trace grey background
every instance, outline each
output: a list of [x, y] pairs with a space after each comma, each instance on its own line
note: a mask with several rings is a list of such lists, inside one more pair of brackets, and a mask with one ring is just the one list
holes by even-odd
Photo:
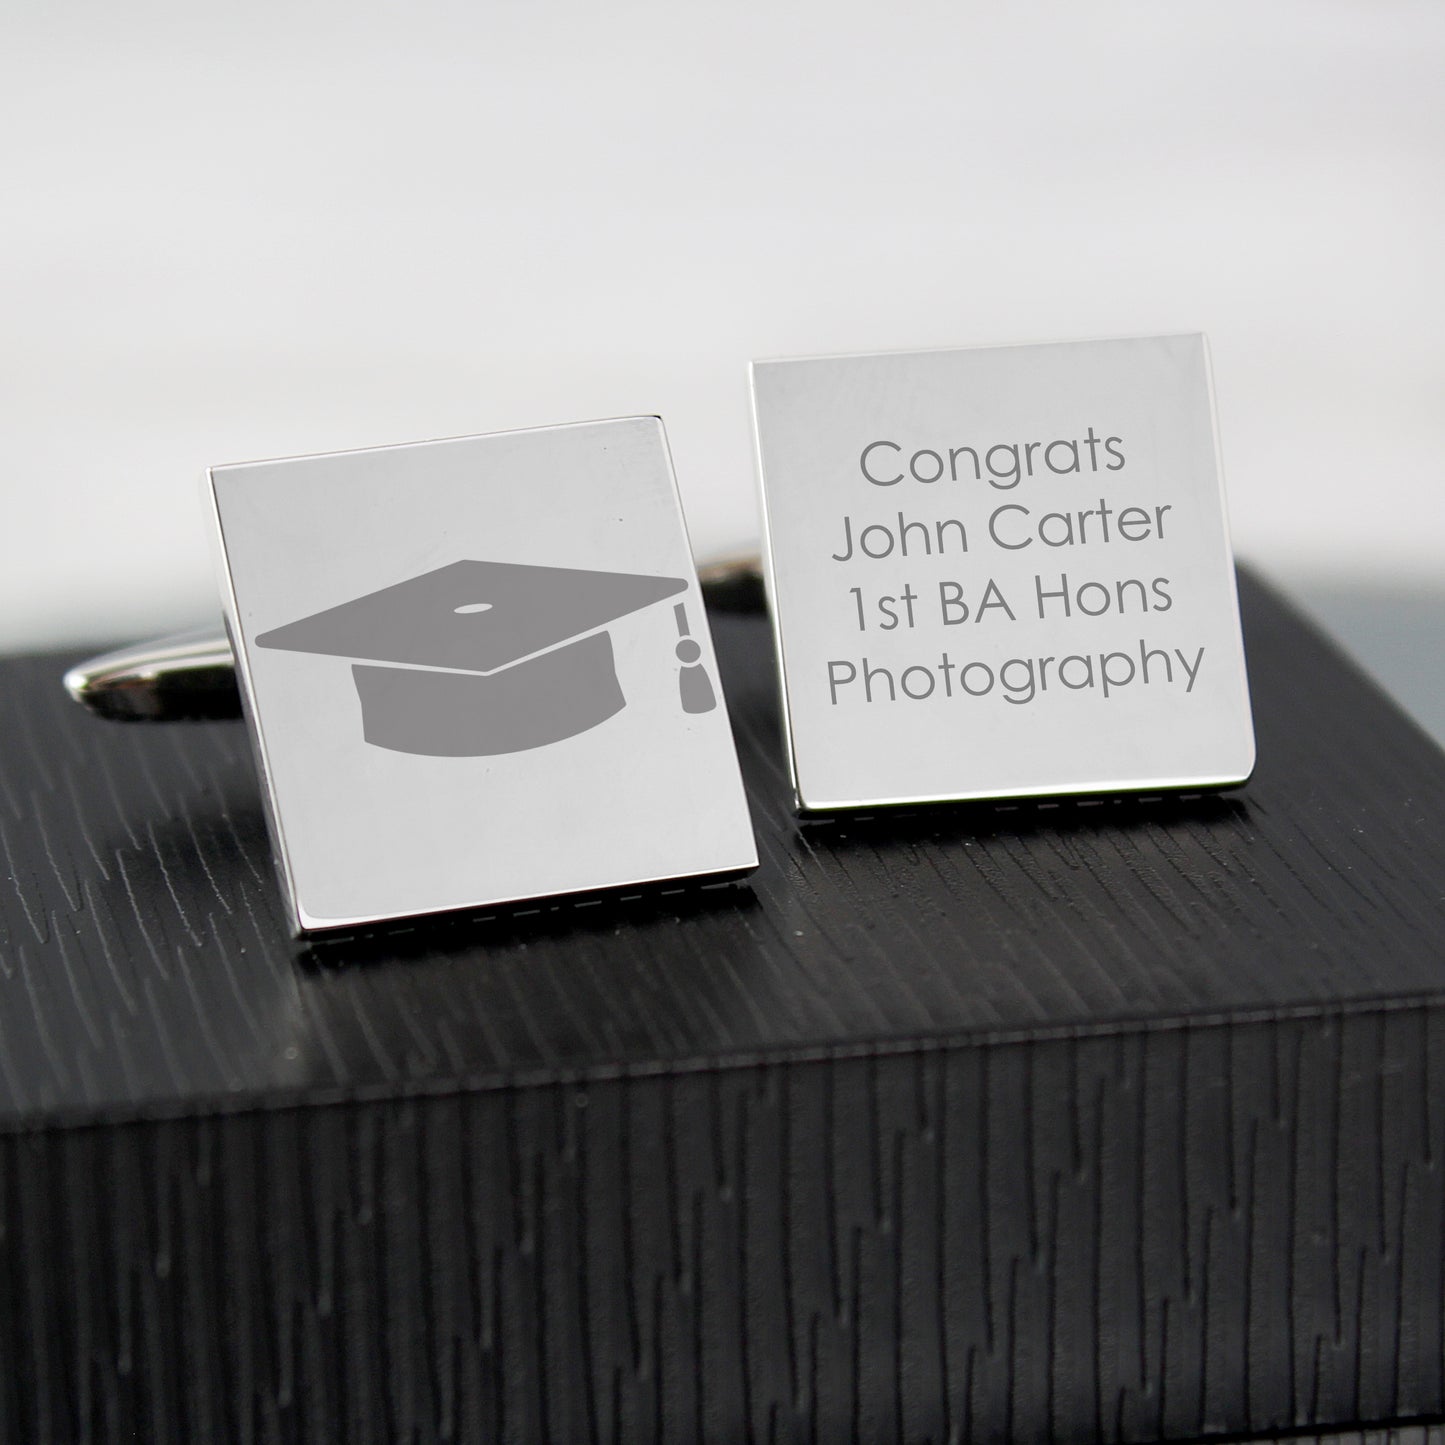
[[1422, 728], [1445, 747], [1445, 588], [1392, 586], [1388, 581], [1335, 579], [1286, 575], [1281, 579], [1292, 598], [1392, 695]]
[[215, 616], [215, 590], [196, 478], [210, 464], [638, 412], [666, 415], [694, 540], [704, 554], [751, 545], [756, 533], [744, 367], [752, 357], [1204, 329], [1213, 343], [1233, 532], [1242, 555], [1320, 595], [1401, 587], [1412, 616], [1439, 621], [1445, 536], [1445, 293], [1444, 10], [1435, 0], [1322, 0], [980, 4], [746, 0], [716, 8], [649, 3], [524, 5], [260, 0], [244, 6], [11, 0], [0, 22], [0, 650], [130, 639]]
[[1224, 0], [1203, 4], [830, 0], [527, 5], [258, 0], [245, 6], [12, 0], [0, 13], [0, 648], [148, 633], [215, 607], [195, 479], [206, 465], [644, 411], [666, 416], [695, 542], [705, 552], [749, 544], [756, 533], [744, 367], [752, 357], [1205, 330], [1214, 348], [1232, 520], [1241, 552], [1267, 567], [1421, 580], [1439, 574], [1445, 549], [1445, 295], [1438, 258], [1445, 253], [1445, 9], [1433, 0]]

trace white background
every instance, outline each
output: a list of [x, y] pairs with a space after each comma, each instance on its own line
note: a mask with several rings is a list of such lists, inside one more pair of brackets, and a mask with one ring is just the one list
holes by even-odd
[[542, 4], [48, 3], [7, 0], [0, 31], [0, 648], [122, 639], [217, 612], [197, 479], [206, 464], [643, 411], [666, 416], [695, 542], [702, 553], [751, 544], [756, 526], [744, 363], [754, 356], [1205, 330], [1213, 344], [1235, 538], [1241, 553], [1275, 570], [1438, 580], [1445, 551], [1445, 184], [1445, 5], [1429, 3], [965, 4]]

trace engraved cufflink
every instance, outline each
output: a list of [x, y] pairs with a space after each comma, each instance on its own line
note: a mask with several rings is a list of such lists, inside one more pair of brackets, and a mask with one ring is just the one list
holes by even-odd
[[657, 418], [641, 417], [214, 468], [209, 472], [229, 642], [203, 633], [96, 659], [66, 677], [72, 694], [110, 717], [227, 716], [240, 693], [260, 766], [276, 857], [296, 933], [684, 878], [741, 876], [758, 864], [751, 824], [663, 429]]
[[797, 805], [806, 812], [932, 801], [1227, 787], [1246, 781], [1254, 763], [1254, 741], [1205, 338], [1193, 336], [757, 362], [751, 374], [765, 525], [768, 586], [782, 677], [790, 765]]

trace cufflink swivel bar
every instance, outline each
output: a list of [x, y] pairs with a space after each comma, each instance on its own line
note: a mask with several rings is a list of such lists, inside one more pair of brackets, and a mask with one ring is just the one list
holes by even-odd
[[[158, 721], [216, 720], [240, 717], [241, 707], [231, 643], [223, 630], [211, 626], [144, 642], [88, 659], [65, 673], [64, 684], [70, 696], [97, 716], [116, 721]], [[760, 557], [746, 554], [701, 564], [697, 574], [710, 609], [726, 612], [759, 612], [765, 608]]]

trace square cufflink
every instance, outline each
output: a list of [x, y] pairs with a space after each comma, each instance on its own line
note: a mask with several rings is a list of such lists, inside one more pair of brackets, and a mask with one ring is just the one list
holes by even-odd
[[213, 468], [209, 472], [227, 620], [243, 702], [260, 765], [276, 857], [296, 933], [308, 933], [418, 915], [700, 876], [735, 876], [757, 866], [755, 844], [664, 434], [657, 418], [642, 417]]
[[1205, 338], [1184, 336], [755, 362], [753, 396], [766, 529], [767, 569], [796, 802], [803, 812], [954, 800], [1228, 787], [1246, 780], [1254, 764], [1254, 739]]

